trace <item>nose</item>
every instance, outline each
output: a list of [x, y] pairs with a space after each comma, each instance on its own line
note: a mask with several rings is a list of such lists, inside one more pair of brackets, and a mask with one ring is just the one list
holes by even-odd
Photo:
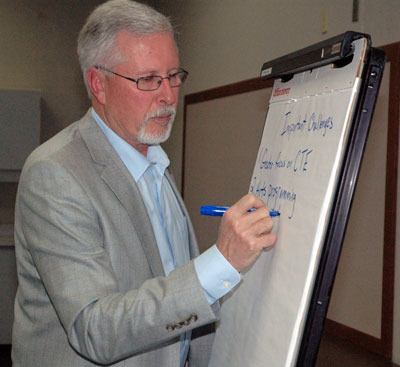
[[167, 105], [171, 105], [176, 104], [178, 97], [179, 91], [179, 87], [176, 87], [172, 88], [170, 84], [170, 82], [168, 78], [164, 78], [166, 79], [163, 79], [161, 84], [158, 90], [159, 92], [159, 102]]

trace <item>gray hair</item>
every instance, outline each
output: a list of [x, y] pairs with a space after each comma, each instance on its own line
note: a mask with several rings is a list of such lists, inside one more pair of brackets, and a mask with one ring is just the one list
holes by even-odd
[[154, 9], [147, 5], [133, 1], [127, 0], [110, 0], [97, 7], [89, 16], [79, 34], [77, 50], [86, 88], [90, 98], [91, 94], [86, 78], [86, 71], [91, 67], [98, 65], [110, 66], [110, 63], [117, 62], [119, 55], [113, 52], [115, 38], [119, 32], [124, 31], [140, 36], [163, 32], [168, 32], [175, 33], [171, 24], [168, 18]]

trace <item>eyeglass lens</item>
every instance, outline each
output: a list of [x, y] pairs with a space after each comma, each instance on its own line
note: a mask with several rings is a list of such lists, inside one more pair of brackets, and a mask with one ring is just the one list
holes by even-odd
[[182, 70], [166, 77], [156, 76], [152, 76], [140, 78], [137, 81], [137, 85], [139, 89], [146, 90], [153, 90], [158, 89], [161, 84], [163, 79], [168, 79], [171, 87], [177, 87], [181, 85], [186, 79], [187, 75], [187, 72]]

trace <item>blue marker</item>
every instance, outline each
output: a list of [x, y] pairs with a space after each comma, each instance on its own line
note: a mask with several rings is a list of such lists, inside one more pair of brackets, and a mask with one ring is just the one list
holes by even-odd
[[[224, 214], [229, 208], [228, 206], [205, 205], [200, 207], [200, 213], [201, 215], [210, 216], [223, 216]], [[275, 210], [272, 210], [268, 212], [270, 217], [275, 217], [280, 216], [280, 212]], [[252, 211], [256, 209], [252, 209], [248, 211]]]

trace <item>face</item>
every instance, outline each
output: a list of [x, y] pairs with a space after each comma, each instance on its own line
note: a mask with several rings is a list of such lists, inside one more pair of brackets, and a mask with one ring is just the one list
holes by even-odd
[[[95, 72], [103, 74], [98, 76], [101, 80], [101, 91], [95, 96], [96, 102], [92, 105], [111, 129], [143, 154], [147, 154], [148, 145], [161, 143], [168, 138], [174, 120], [179, 91], [179, 87], [171, 88], [168, 79], [164, 79], [160, 87], [154, 91], [143, 91], [138, 89], [136, 83], [108, 73], [99, 70]], [[171, 33], [159, 33], [139, 37], [126, 32], [122, 32], [116, 37], [115, 48], [119, 54], [122, 61], [112, 67], [112, 71], [135, 79], [141, 77], [153, 75], [159, 75], [164, 77], [178, 70], [179, 66], [179, 60], [177, 48]]]

